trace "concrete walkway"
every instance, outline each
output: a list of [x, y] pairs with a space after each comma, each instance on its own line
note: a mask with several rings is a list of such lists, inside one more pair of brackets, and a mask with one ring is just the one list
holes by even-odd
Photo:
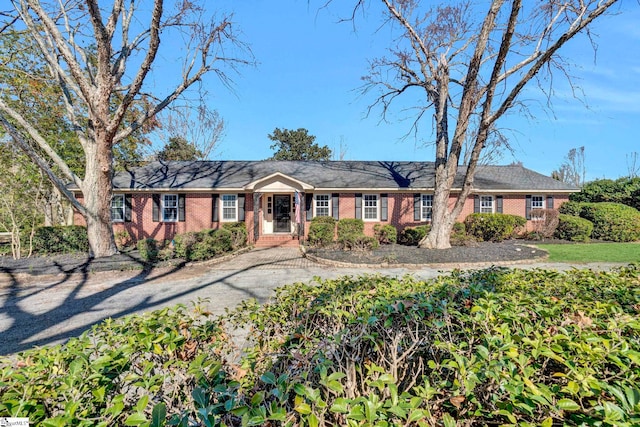
[[[106, 318], [150, 311], [180, 303], [189, 305], [194, 301], [203, 300], [203, 306], [215, 314], [221, 314], [248, 298], [254, 298], [263, 303], [271, 297], [275, 288], [293, 282], [309, 282], [315, 277], [327, 279], [348, 275], [374, 274], [378, 273], [393, 276], [412, 274], [421, 279], [432, 278], [448, 270], [425, 267], [416, 269], [398, 268], [344, 268], [321, 265], [304, 258], [298, 248], [253, 249], [220, 263], [201, 263], [174, 270], [134, 271], [94, 273], [23, 278], [11, 277], [0, 279], [0, 355], [11, 354], [33, 347], [62, 342], [81, 333]], [[528, 265], [517, 265], [518, 268], [551, 268], [561, 270], [574, 267], [568, 265], [537, 263]], [[606, 269], [608, 265], [586, 265], [585, 268]]]

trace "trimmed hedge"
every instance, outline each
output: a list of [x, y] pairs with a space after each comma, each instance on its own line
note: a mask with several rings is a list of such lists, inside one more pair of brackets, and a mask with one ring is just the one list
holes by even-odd
[[86, 227], [73, 225], [70, 226], [39, 227], [34, 234], [33, 243], [33, 249], [35, 253], [45, 255], [61, 253], [89, 252], [89, 245]]
[[311, 245], [320, 246], [324, 246], [333, 242], [335, 237], [336, 220], [332, 217], [328, 216], [321, 216], [319, 217], [314, 217], [311, 221], [309, 228], [308, 240]]
[[467, 216], [464, 223], [468, 234], [484, 241], [500, 242], [508, 238], [512, 237], [517, 229], [526, 225], [526, 219], [522, 217], [514, 215], [497, 213], [474, 213]]
[[588, 203], [584, 202], [569, 201], [562, 204], [559, 209], [559, 213], [562, 214], [576, 216], [580, 216], [582, 210], [584, 206], [588, 205]]
[[140, 256], [142, 260], [149, 262], [153, 262], [157, 260], [159, 251], [157, 242], [151, 238], [140, 240], [137, 243], [137, 248]]
[[575, 216], [563, 214], [559, 214], [559, 222], [555, 233], [555, 237], [565, 240], [577, 242], [588, 242], [593, 230], [593, 223], [586, 219]]
[[175, 256], [190, 261], [199, 261], [215, 257], [226, 252], [230, 252], [246, 246], [247, 238], [247, 233], [245, 223], [225, 223], [219, 230], [208, 229], [197, 232], [190, 232], [179, 234], [175, 236], [173, 242], [175, 246]]
[[640, 240], [640, 212], [636, 209], [629, 206], [618, 203], [592, 203], [583, 205], [580, 216], [592, 222], [593, 226], [592, 238], [617, 242], [627, 242]]
[[379, 244], [376, 238], [364, 235], [364, 221], [360, 219], [345, 218], [338, 221], [337, 228], [338, 244], [345, 250], [369, 250], [377, 248]]
[[397, 229], [393, 225], [389, 224], [381, 225], [383, 224], [375, 224], [374, 227], [374, 233], [375, 237], [380, 244], [395, 244], [397, 241]]
[[248, 234], [245, 222], [233, 222], [229, 223], [222, 223], [222, 229], [227, 230], [231, 232], [231, 238], [232, 250], [236, 250], [245, 246], [246, 246]]
[[409, 246], [417, 246], [420, 241], [427, 235], [430, 230], [430, 225], [422, 225], [418, 226], [412, 227], [407, 227], [402, 230], [398, 239], [398, 243]]

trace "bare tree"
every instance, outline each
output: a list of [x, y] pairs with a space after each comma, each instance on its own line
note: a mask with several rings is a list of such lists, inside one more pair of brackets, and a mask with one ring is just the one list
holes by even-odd
[[[233, 68], [251, 61], [238, 56], [247, 57], [248, 50], [236, 39], [230, 15], [215, 20], [198, 1], [174, 1], [175, 9], [167, 13], [164, 1], [115, 0], [106, 8], [99, 5], [97, 0], [76, 0], [53, 2], [34, 0], [10, 0], [17, 19], [14, 25], [8, 16], [0, 26], [15, 25], [26, 29], [37, 44], [53, 80], [62, 90], [67, 120], [72, 126], [84, 152], [85, 160], [84, 177], [76, 175], [39, 131], [37, 125], [6, 103], [0, 100], [0, 122], [15, 141], [47, 175], [54, 184], [86, 219], [91, 250], [94, 257], [108, 256], [116, 252], [110, 216], [114, 146], [145, 126], [162, 110], [210, 73], [217, 75], [227, 85], [229, 81], [222, 66]], [[170, 56], [182, 65], [182, 72], [168, 72], [154, 68], [160, 57], [166, 59]], [[154, 87], [161, 75], [164, 82], [174, 79], [168, 91], [160, 94]], [[133, 118], [127, 118], [127, 114], [136, 102], [145, 107]], [[70, 181], [82, 192], [82, 202], [66, 187]], [[174, 43], [182, 42], [183, 46], [168, 45], [161, 53], [161, 37]]]
[[585, 146], [576, 148], [572, 148], [568, 153], [564, 161], [560, 166], [558, 170], [554, 170], [551, 176], [555, 179], [575, 186], [580, 188], [584, 185], [586, 176], [585, 155]]
[[[412, 129], [417, 133], [419, 121], [430, 112], [435, 134], [435, 184], [431, 231], [420, 243], [420, 247], [447, 248], [452, 228], [473, 188], [475, 174], [484, 149], [494, 140], [503, 141], [498, 135], [498, 120], [517, 106], [525, 106], [521, 99], [522, 90], [533, 81], [542, 83], [542, 71], [549, 73], [555, 69], [568, 76], [565, 61], [558, 55], [566, 42], [582, 32], [588, 33], [588, 26], [615, 4], [617, 0], [548, 0], [523, 4], [522, 0], [494, 0], [480, 4], [470, 1], [446, 2], [430, 8], [431, 2], [416, 0], [379, 0], [386, 25], [391, 25], [397, 37], [387, 56], [372, 60], [363, 91], [380, 90], [370, 109], [380, 105], [384, 118], [394, 101], [418, 90], [424, 102], [415, 106], [417, 111]], [[372, 0], [357, 0], [355, 9], [376, 3]], [[459, 172], [464, 177], [460, 187], [454, 189], [454, 181]], [[464, 159], [462, 155], [467, 139], [472, 139]]]
[[206, 103], [202, 102], [196, 108], [186, 105], [166, 109], [159, 121], [161, 124], [160, 129], [156, 132], [160, 140], [164, 141], [166, 145], [172, 138], [181, 138], [191, 145], [198, 154], [199, 160], [204, 160], [210, 158], [215, 148], [220, 142], [224, 135], [225, 126], [225, 122], [218, 112], [207, 107]]

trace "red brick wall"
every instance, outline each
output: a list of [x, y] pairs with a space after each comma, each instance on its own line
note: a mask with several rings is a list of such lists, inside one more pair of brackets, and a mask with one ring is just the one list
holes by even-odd
[[[114, 233], [126, 229], [134, 240], [139, 240], [145, 238], [152, 238], [159, 241], [171, 240], [176, 234], [210, 228], [217, 228], [221, 226], [220, 222], [212, 222], [212, 199], [210, 193], [187, 193], [185, 199], [185, 222], [152, 222], [152, 194], [132, 194], [132, 221], [124, 223], [113, 223]], [[375, 224], [392, 224], [400, 231], [406, 227], [419, 225], [425, 222], [414, 222], [413, 193], [388, 193], [388, 222], [365, 221], [365, 234], [372, 236]], [[519, 195], [503, 195], [503, 213], [525, 216], [525, 194]], [[339, 212], [340, 218], [355, 218], [355, 193], [340, 193]], [[253, 195], [249, 193], [245, 195], [245, 222], [248, 234], [249, 242], [253, 242], [254, 228]], [[457, 221], [463, 221], [468, 214], [473, 213], [474, 205], [474, 197], [470, 196], [467, 200]], [[568, 201], [568, 195], [554, 195], [554, 208], [559, 208], [562, 203]], [[74, 218], [74, 224], [85, 225], [84, 217], [75, 211]], [[310, 221], [305, 221], [305, 232], [308, 232]], [[450, 199], [450, 208], [455, 201], [453, 195]], [[82, 202], [82, 195], [77, 198]], [[261, 233], [262, 225], [258, 224]]]

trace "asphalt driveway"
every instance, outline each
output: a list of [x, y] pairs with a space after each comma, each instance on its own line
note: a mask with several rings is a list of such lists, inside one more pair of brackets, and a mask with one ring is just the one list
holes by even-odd
[[[314, 277], [333, 278], [345, 275], [380, 274], [399, 276], [409, 273], [425, 279], [437, 276], [444, 270], [426, 267], [416, 269], [400, 268], [334, 267], [316, 263], [302, 257], [298, 248], [274, 248], [270, 249], [255, 249], [220, 263], [200, 264], [173, 269], [167, 268], [161, 270], [89, 273], [85, 271], [73, 274], [31, 277], [0, 273], [0, 355], [11, 354], [34, 347], [63, 342], [70, 337], [79, 335], [93, 325], [109, 317], [115, 318], [134, 313], [146, 312], [181, 303], [186, 304], [202, 299], [206, 308], [215, 314], [223, 314], [226, 308], [232, 308], [245, 299], [254, 298], [262, 303], [269, 299], [275, 288], [291, 282], [310, 282]], [[529, 268], [537, 267], [563, 269], [572, 266], [538, 263], [525, 266]]]

